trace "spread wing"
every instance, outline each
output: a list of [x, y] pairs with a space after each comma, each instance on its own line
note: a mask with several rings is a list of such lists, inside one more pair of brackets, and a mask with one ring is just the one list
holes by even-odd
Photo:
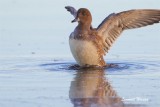
[[66, 11], [69, 11], [74, 17], [75, 18], [77, 14], [77, 10], [73, 7], [69, 6], [64, 7], [68, 10]]
[[145, 9], [142, 9], [138, 10], [133, 10], [125, 11], [120, 13], [114, 14], [109, 15], [97, 28], [97, 33], [98, 31], [99, 36], [102, 36], [104, 46], [104, 50], [107, 52], [118, 37], [119, 37], [123, 30], [129, 29], [138, 28], [145, 26], [154, 24], [155, 23], [159, 23], [160, 21], [160, 10]]

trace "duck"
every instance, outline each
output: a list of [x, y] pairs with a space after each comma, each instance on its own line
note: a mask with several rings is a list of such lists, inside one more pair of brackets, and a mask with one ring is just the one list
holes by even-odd
[[73, 22], [71, 23], [78, 22], [78, 24], [70, 35], [69, 38], [69, 42], [70, 50], [74, 58], [79, 66], [96, 66], [103, 67], [107, 65], [107, 64], [104, 59], [104, 57], [108, 52], [116, 40], [119, 38], [123, 31], [130, 29], [138, 28], [143, 27], [148, 25], [152, 25], [160, 22], [160, 10], [158, 9], [134, 9], [117, 13], [112, 13], [105, 18], [102, 22], [97, 28], [93, 28], [92, 25], [92, 16], [90, 11], [86, 8], [81, 8], [77, 10], [73, 7], [71, 6], [67, 6], [64, 8], [71, 13], [74, 17], [74, 20], [70, 21]]

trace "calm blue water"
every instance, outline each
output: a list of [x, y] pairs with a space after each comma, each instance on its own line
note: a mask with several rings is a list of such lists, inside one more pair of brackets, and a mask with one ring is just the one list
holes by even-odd
[[111, 68], [105, 69], [94, 69], [72, 70], [68, 67], [75, 64], [74, 60], [59, 59], [47, 58], [48, 57], [40, 58], [29, 57], [15, 58], [9, 58], [1, 59], [0, 74], [0, 106], [5, 107], [15, 106], [22, 107], [20, 106], [27, 107], [29, 106], [34, 107], [55, 107], [59, 106], [72, 107], [73, 105], [77, 107], [103, 107], [117, 105], [116, 107], [128, 106], [141, 107], [157, 107], [160, 105], [159, 100], [159, 95], [160, 87], [159, 83], [160, 79], [160, 60], [157, 60], [160, 56], [156, 58], [149, 56], [147, 60], [146, 60], [141, 57], [134, 56], [135, 59], [128, 60], [129, 56], [126, 60], [125, 58], [113, 59], [108, 60], [108, 63], [115, 64], [116, 66]]
[[156, 0], [138, 0], [130, 1], [126, 0], [120, 1], [107, 0], [95, 1], [78, 1], [72, 0], [68, 1], [64, 0], [55, 1], [51, 0], [6, 0], [1, 0], [0, 3], [0, 107], [75, 107], [103, 107], [110, 106], [123, 107], [121, 106], [130, 107], [159, 107], [160, 85], [159, 83], [160, 79], [160, 38], [159, 34], [160, 30], [160, 24], [158, 24], [139, 29], [125, 31], [113, 46], [105, 58], [108, 64], [109, 63], [117, 65], [112, 68], [95, 70], [91, 69], [87, 70], [74, 70], [68, 69], [70, 65], [76, 64], [70, 52], [68, 44], [68, 37], [75, 27], [77, 23], [73, 24], [71, 22], [73, 18], [64, 8], [67, 4], [76, 7], [74, 8], [86, 7], [90, 10], [93, 16], [93, 26], [96, 27], [109, 13], [133, 9], [151, 8], [160, 9], [160, 2]]

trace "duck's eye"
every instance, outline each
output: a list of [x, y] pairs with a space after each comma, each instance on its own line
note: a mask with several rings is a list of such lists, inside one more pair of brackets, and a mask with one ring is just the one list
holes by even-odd
[[86, 16], [86, 13], [84, 12], [81, 13], [83, 14], [81, 15]]

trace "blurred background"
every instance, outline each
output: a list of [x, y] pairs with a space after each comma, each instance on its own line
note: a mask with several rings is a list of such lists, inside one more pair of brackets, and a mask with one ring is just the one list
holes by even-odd
[[[7, 57], [11, 56], [15, 57], [24, 56], [40, 56], [63, 57], [72, 57], [69, 49], [68, 42], [68, 38], [70, 34], [74, 29], [76, 27], [77, 23], [72, 24], [71, 21], [74, 18], [63, 8], [68, 5], [75, 7], [77, 9], [81, 7], [88, 8], [91, 12], [93, 16], [93, 26], [96, 27], [101, 23], [101, 21], [111, 13], [116, 12], [120, 12], [125, 10], [146, 8], [147, 9], [160, 9], [160, 1], [156, 0], [136, 0], [132, 1], [126, 0], [121, 1], [105, 0], [94, 1], [86, 0], [56, 0], [58, 1], [52, 0], [1, 0], [0, 3], [0, 57]], [[160, 39], [160, 24], [156, 24], [156, 25], [134, 30], [125, 31], [115, 44], [113, 46], [109, 52], [108, 56], [116, 56], [122, 54], [152, 54], [159, 55], [160, 53], [159, 43]]]

